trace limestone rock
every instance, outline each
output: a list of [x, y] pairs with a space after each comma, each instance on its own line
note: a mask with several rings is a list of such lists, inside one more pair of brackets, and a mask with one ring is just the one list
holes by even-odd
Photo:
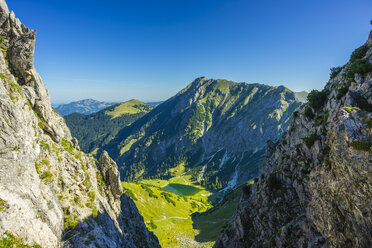
[[100, 157], [98, 167], [102, 174], [104, 180], [107, 182], [112, 193], [115, 197], [119, 197], [123, 194], [123, 190], [121, 184], [120, 178], [120, 174], [118, 170], [117, 164], [111, 159], [106, 151], [103, 151]]
[[10, 234], [18, 238], [28, 245], [38, 244], [42, 247], [119, 247], [159, 247], [157, 238], [146, 229], [144, 222], [135, 205], [125, 196], [121, 196], [122, 190], [116, 165], [106, 156], [99, 165], [101, 170], [97, 169], [98, 164], [93, 157], [81, 152], [76, 139], [72, 138], [69, 130], [61, 117], [51, 107], [48, 92], [33, 64], [34, 56], [35, 33], [23, 25], [15, 16], [13, 12], [10, 13], [4, 0], [0, 0], [0, 47], [2, 51], [0, 55], [0, 239]]

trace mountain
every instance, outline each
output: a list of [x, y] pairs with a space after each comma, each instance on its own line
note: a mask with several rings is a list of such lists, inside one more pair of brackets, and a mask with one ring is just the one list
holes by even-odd
[[277, 140], [287, 129], [292, 118], [292, 114], [300, 105], [293, 92], [282, 86], [274, 87], [258, 84], [237, 83], [225, 80], [214, 80], [203, 77], [197, 79], [176, 95], [158, 106], [150, 112], [130, 125], [122, 129], [103, 149], [107, 150], [120, 167], [122, 178], [126, 180], [134, 180], [140, 178], [170, 178], [181, 173], [190, 174], [210, 190], [227, 190], [258, 175], [264, 157], [266, 140]]
[[82, 152], [61, 117], [51, 107], [48, 92], [34, 66], [34, 49], [36, 32], [23, 25], [8, 8], [4, 0], [0, 0], [0, 67], [0, 209], [0, 247], [94, 247], [160, 247], [157, 238], [147, 228], [133, 201], [123, 193], [119, 172], [114, 161], [104, 151], [98, 161]]
[[297, 100], [301, 102], [305, 102], [307, 101], [307, 97], [309, 93], [306, 91], [303, 91], [299, 92], [295, 92], [295, 96]]
[[56, 107], [55, 108], [55, 109], [60, 115], [65, 116], [74, 113], [89, 114], [97, 112], [101, 110], [110, 106], [114, 105], [116, 103], [103, 102], [91, 99], [84, 99], [86, 100], [82, 100], [66, 104], [62, 104]]
[[348, 63], [341, 67], [333, 68], [330, 80], [322, 91], [312, 91], [308, 97], [308, 103], [304, 105], [296, 112], [288, 133], [279, 141], [275, 143], [269, 142], [263, 171], [254, 185], [251, 185], [242, 199], [238, 210], [215, 244], [215, 248], [236, 247], [372, 247], [372, 190], [371, 166], [372, 162], [372, 31], [367, 43], [354, 51]]
[[67, 125], [70, 129], [73, 137], [76, 137], [82, 150], [88, 153], [93, 152], [97, 152], [98, 148], [108, 143], [118, 132], [122, 128], [129, 125], [153, 109], [154, 108], [137, 100], [131, 100], [126, 102], [114, 105], [92, 114], [87, 115], [76, 113], [71, 114], [64, 117]]
[[146, 102], [146, 104], [152, 106], [152, 107], [156, 107], [165, 101], [160, 101], [158, 102]]

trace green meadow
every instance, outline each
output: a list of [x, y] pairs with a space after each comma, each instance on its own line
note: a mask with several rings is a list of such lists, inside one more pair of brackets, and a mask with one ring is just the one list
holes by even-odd
[[199, 234], [199, 230], [193, 228], [193, 221], [191, 215], [196, 212], [204, 212], [212, 207], [207, 198], [212, 194], [203, 188], [193, 184], [190, 176], [183, 176], [173, 178], [169, 180], [144, 180], [136, 182], [123, 182], [124, 193], [131, 197], [134, 201], [144, 219], [147, 226], [158, 238], [162, 247], [212, 247], [214, 242], [199, 242], [195, 241], [195, 237]]
[[171, 248], [180, 247], [184, 248], [212, 247], [220, 232], [236, 210], [242, 193], [241, 187], [237, 188], [226, 195], [223, 201], [213, 206], [210, 201], [213, 197], [211, 192], [193, 182], [190, 175], [184, 175], [171, 178], [168, 180], [155, 179], [132, 182], [122, 182], [124, 193], [133, 199], [140, 212], [144, 219], [147, 226], [158, 238], [163, 248]]

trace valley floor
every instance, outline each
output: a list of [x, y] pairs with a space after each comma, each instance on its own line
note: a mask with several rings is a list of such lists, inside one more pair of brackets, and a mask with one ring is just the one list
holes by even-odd
[[155, 235], [159, 238], [160, 243], [163, 248], [178, 247], [212, 247], [215, 241], [197, 242], [200, 231], [194, 228], [195, 225], [191, 214], [198, 212], [202, 213], [213, 207], [208, 199], [213, 194], [191, 181], [191, 176], [184, 175], [172, 178], [169, 180], [143, 180], [136, 182], [123, 182], [124, 192], [134, 200], [150, 231], [153, 231]]

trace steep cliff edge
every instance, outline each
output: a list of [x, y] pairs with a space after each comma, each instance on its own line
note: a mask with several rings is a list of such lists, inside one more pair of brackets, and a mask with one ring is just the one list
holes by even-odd
[[331, 78], [322, 92], [313, 91], [309, 96], [309, 102], [296, 112], [289, 131], [280, 142], [267, 144], [267, 155], [262, 173], [256, 183], [246, 190], [239, 209], [227, 227], [221, 234], [215, 245], [216, 248], [229, 247], [356, 247], [372, 247], [372, 150], [372, 37], [372, 31], [366, 44], [354, 51], [348, 64], [338, 68], [333, 68]]
[[34, 67], [34, 49], [36, 33], [23, 25], [8, 8], [4, 0], [0, 0], [0, 82], [0, 239], [3, 243], [15, 241], [29, 245], [39, 245], [43, 247], [55, 247], [59, 246], [76, 247], [159, 247], [157, 238], [146, 229], [144, 222], [133, 202], [123, 194], [116, 164], [108, 157], [107, 153], [103, 153], [99, 162], [81, 152], [76, 140], [72, 138], [69, 130], [60, 116], [51, 107], [48, 92]]

